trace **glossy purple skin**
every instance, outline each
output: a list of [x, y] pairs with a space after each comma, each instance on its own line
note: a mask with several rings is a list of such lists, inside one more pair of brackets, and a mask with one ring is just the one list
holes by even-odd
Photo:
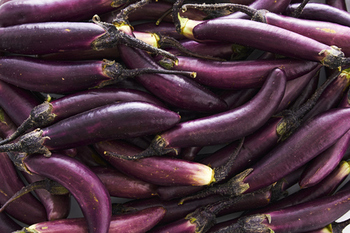
[[82, 0], [51, 0], [43, 2], [39, 0], [14, 0], [0, 6], [0, 26], [5, 27], [15, 25], [39, 22], [54, 21], [75, 21], [91, 19], [94, 15], [104, 13], [113, 10], [111, 4], [115, 1], [111, 0]]
[[104, 73], [103, 67], [105, 62], [101, 61], [50, 61], [26, 57], [2, 57], [0, 60], [1, 65], [0, 70], [1, 74], [0, 79], [11, 84], [27, 90], [49, 93], [68, 93], [76, 91], [83, 90], [99, 85], [104, 81], [111, 80], [111, 77]]
[[349, 189], [347, 189], [338, 192], [334, 195], [320, 198], [310, 201], [289, 207], [285, 208], [281, 210], [270, 212], [266, 212], [263, 214], [268, 214], [271, 219], [269, 224], [267, 218], [263, 219], [262, 225], [264, 225], [276, 232], [290, 232], [290, 233], [315, 230], [323, 227], [331, 223], [342, 216], [349, 210], [350, 204], [350, 197]]
[[63, 119], [90, 109], [108, 104], [115, 103], [121, 101], [139, 101], [151, 103], [158, 106], [165, 108], [165, 105], [159, 100], [150, 94], [140, 91], [131, 89], [121, 88], [105, 87], [107, 88], [94, 89], [78, 92], [68, 95], [62, 97], [58, 99], [51, 101], [50, 103], [52, 106], [52, 113], [55, 114], [54, 122], [56, 122]]
[[292, 80], [305, 74], [316, 68], [318, 64], [316, 62], [290, 59], [260, 60], [238, 61], [229, 61], [223, 62], [192, 58], [192, 57], [177, 56], [179, 60], [179, 64], [172, 67], [172, 69], [179, 70], [195, 71], [198, 74], [194, 80], [198, 83], [212, 87], [223, 89], [238, 89], [257, 88], [261, 87], [272, 69], [277, 68], [282, 69], [285, 73], [287, 80]]
[[174, 112], [145, 102], [121, 102], [113, 104], [106, 105], [86, 111], [65, 119], [43, 129], [43, 137], [47, 136], [51, 139], [45, 139], [44, 144], [47, 148], [52, 150], [63, 149], [86, 145], [98, 142], [103, 140], [151, 135], [168, 129], [178, 123], [180, 116]]
[[247, 102], [254, 97], [259, 90], [258, 88], [250, 88], [252, 89], [233, 90], [228, 90], [223, 92], [220, 96], [227, 104], [230, 110], [231, 109], [238, 107]]
[[[36, 189], [35, 192], [41, 202], [44, 206], [46, 210], [47, 216], [47, 220], [51, 221], [52, 220], [67, 218], [70, 212], [70, 206], [71, 202], [69, 194], [57, 195], [53, 195], [45, 189]], [[33, 174], [31, 175], [25, 172], [21, 173], [29, 183], [31, 183], [45, 179], [45, 177], [39, 175]]]
[[248, 184], [249, 188], [243, 192], [251, 192], [269, 185], [282, 178], [286, 175], [302, 166], [328, 148], [333, 144], [350, 129], [350, 123], [348, 119], [350, 115], [350, 109], [346, 108], [347, 109], [338, 109], [330, 110], [306, 122], [302, 125], [290, 136], [286, 140], [279, 144], [254, 165], [251, 167], [253, 168], [252, 172], [243, 179], [243, 183]]
[[329, 85], [322, 93], [316, 103], [314, 107], [305, 115], [303, 120], [309, 119], [319, 114], [332, 108], [336, 108], [343, 97], [348, 88], [350, 84], [350, 80], [349, 73], [347, 72], [342, 72], [333, 82], [329, 84]]
[[237, 19], [226, 20], [228, 19], [216, 19], [205, 21], [197, 25], [193, 29], [193, 35], [196, 40], [214, 40], [235, 43], [283, 55], [285, 56], [320, 62], [325, 56], [319, 52], [331, 49], [328, 45], [315, 41], [315, 40], [276, 26], [253, 21], [249, 20]]
[[[178, 75], [160, 74], [146, 74], [136, 77], [136, 80], [144, 86], [149, 91], [162, 100], [176, 107], [189, 110], [203, 112], [217, 112], [225, 110], [227, 107], [225, 102], [220, 99], [213, 93], [193, 80], [183, 76]], [[138, 68], [158, 68], [162, 69], [149, 55], [142, 51], [121, 45], [119, 47], [121, 54], [121, 56], [127, 67], [131, 69]]]
[[21, 229], [22, 227], [11, 218], [5, 213], [0, 213], [0, 231], [5, 233], [9, 232], [13, 232]]
[[3, 81], [0, 81], [0, 104], [1, 108], [5, 111], [10, 118], [16, 125], [20, 125], [29, 115], [33, 107], [41, 103], [30, 91], [15, 86], [7, 83]]
[[325, 196], [334, 194], [334, 192], [346, 178], [350, 172], [348, 163], [344, 162], [335, 169], [323, 180], [319, 183], [312, 187], [308, 188], [301, 189], [294, 193], [269, 205], [262, 209], [259, 209], [251, 213], [263, 213], [269, 211], [273, 211], [285, 208], [289, 206], [295, 205], [316, 199]]
[[[254, 1], [248, 6], [254, 9], [264, 9], [268, 10], [272, 12], [280, 13], [284, 11], [289, 4], [290, 4], [291, 0], [282, 0], [278, 1], [272, 0], [258, 0]], [[223, 19], [228, 18], [242, 19], [246, 19], [248, 18], [247, 15], [241, 12], [237, 12], [226, 16], [222, 17]]]
[[[313, 20], [326, 21], [336, 23], [347, 26], [350, 26], [350, 14], [346, 11], [325, 4], [313, 2], [309, 2], [304, 8], [300, 17], [301, 18]], [[290, 15], [291, 13], [299, 4], [292, 4], [287, 7], [285, 14]]]
[[305, 188], [311, 187], [317, 184], [322, 181], [325, 177], [333, 171], [342, 159], [347, 149], [350, 145], [350, 131], [346, 132], [337, 142], [325, 151], [312, 160], [309, 164], [300, 178], [299, 185], [300, 187]]
[[74, 196], [81, 208], [88, 225], [88, 233], [104, 233], [108, 232], [111, 216], [111, 202], [110, 197], [105, 187], [96, 175], [86, 166], [74, 159], [60, 154], [52, 154], [50, 158], [47, 158], [40, 154], [35, 154], [28, 156], [23, 161], [28, 170], [36, 174], [42, 175], [59, 183], [69, 190], [72, 195]]
[[203, 170], [201, 169], [204, 165], [194, 162], [179, 159], [163, 157], [145, 158], [137, 161], [121, 159], [104, 153], [107, 151], [126, 156], [132, 156], [141, 152], [143, 150], [130, 144], [116, 140], [111, 141], [105, 141], [97, 143], [94, 146], [98, 153], [111, 164], [116, 168], [126, 174], [147, 182], [157, 185], [173, 186], [174, 185], [202, 185], [204, 184], [194, 179], [195, 174], [202, 174]]
[[150, 233], [165, 233], [172, 232], [191, 233], [195, 233], [197, 227], [195, 223], [191, 223], [190, 220], [182, 219], [166, 225], [155, 228], [150, 231]]
[[326, 0], [326, 4], [342, 10], [347, 11], [346, 2], [345, 0]]
[[[159, 222], [165, 214], [165, 210], [161, 207], [153, 207], [133, 213], [115, 216], [112, 216], [110, 222], [109, 233], [143, 233], [149, 230]], [[68, 232], [83, 233], [87, 233], [87, 227], [85, 219], [81, 218], [76, 218], [74, 219], [66, 219], [54, 221], [40, 223], [30, 226], [30, 228], [35, 229], [39, 233], [64, 233]]]
[[[32, 224], [39, 221], [47, 221], [45, 207], [31, 194], [28, 194], [21, 197], [10, 204], [5, 210], [5, 211], [18, 220], [28, 224]], [[0, 188], [2, 191], [0, 193], [0, 203], [3, 204], [18, 191], [25, 186], [22, 180], [18, 175], [17, 171], [13, 163], [9, 157], [6, 153], [0, 153], [1, 160], [0, 167], [0, 175], [1, 177]], [[2, 139], [13, 133], [16, 127], [11, 120], [8, 115], [3, 112], [1, 114], [0, 132]]]
[[[286, 79], [284, 72], [279, 69], [274, 69], [266, 80], [263, 86], [257, 95], [247, 103], [237, 108], [217, 114], [181, 123], [160, 135], [166, 144], [165, 146], [170, 148], [213, 145], [231, 142], [246, 136], [252, 133], [265, 124], [272, 115], [278, 106], [284, 94]], [[252, 116], [260, 116], [255, 118], [252, 122]]]
[[279, 27], [300, 34], [318, 41], [325, 44], [330, 45], [334, 45], [340, 48], [344, 52], [345, 56], [350, 56], [350, 46], [347, 44], [350, 39], [350, 28], [347, 26], [340, 25], [336, 23], [332, 23], [327, 21], [321, 21], [301, 19], [297, 19], [294, 17], [283, 16], [283, 15], [268, 12], [264, 15], [267, 24]]
[[33, 54], [31, 55], [53, 53], [68, 50], [82, 50], [91, 49], [94, 41], [105, 33], [104, 29], [96, 24], [85, 22], [45, 22], [41, 23], [24, 24], [8, 27], [0, 28], [0, 50], [19, 54]]
[[300, 95], [311, 80], [313, 78], [318, 78], [319, 70], [321, 68], [320, 65], [308, 73], [302, 76], [287, 82], [286, 87], [285, 93], [278, 108], [277, 107], [276, 113], [278, 113], [284, 109], [286, 109], [296, 98], [300, 96]]
[[156, 195], [156, 185], [151, 184], [121, 173], [115, 169], [110, 168], [106, 167], [89, 167], [100, 179], [107, 189], [110, 195], [114, 197], [128, 198], [133, 199], [140, 199], [149, 198]]

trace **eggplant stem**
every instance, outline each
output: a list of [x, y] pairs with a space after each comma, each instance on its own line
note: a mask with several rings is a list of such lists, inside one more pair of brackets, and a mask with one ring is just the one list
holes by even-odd
[[306, 5], [309, 1], [310, 0], [303, 0], [293, 12], [292, 15], [292, 17], [299, 18], [302, 13], [303, 10]]
[[239, 139], [239, 143], [233, 152], [230, 154], [228, 162], [221, 166], [213, 169], [215, 173], [214, 175], [215, 183], [217, 183], [225, 179], [228, 175], [232, 166], [234, 163], [237, 156], [240, 152], [243, 146], [244, 142], [244, 138], [243, 137], [240, 141]]
[[346, 220], [342, 222], [334, 222], [331, 224], [332, 226], [333, 233], [342, 233], [345, 227], [347, 227], [350, 223], [350, 219]]
[[183, 12], [187, 11], [187, 8], [192, 8], [204, 10], [225, 10], [231, 12], [240, 11], [246, 14], [250, 17], [253, 17], [257, 11], [257, 10], [248, 6], [240, 4], [228, 3], [207, 4], [205, 4], [205, 3], [203, 4], [184, 4], [181, 9], [182, 9]]
[[173, 9], [171, 8], [169, 9], [162, 14], [156, 22], [155, 24], [158, 26], [167, 15], [171, 14], [171, 13]]
[[42, 180], [36, 181], [24, 187], [13, 195], [13, 196], [4, 203], [0, 209], [0, 212], [3, 212], [9, 204], [24, 195], [35, 190], [40, 189], [44, 189], [48, 191], [52, 194], [60, 195], [69, 193], [67, 192], [69, 191], [56, 182], [49, 179], [44, 179]]
[[181, 23], [179, 17], [178, 18], [179, 14], [180, 8], [183, 4], [184, 0], [175, 0], [177, 1], [173, 4], [172, 13], [172, 17], [174, 22], [173, 22], [175, 26], [176, 31], [180, 34], [182, 34], [181, 25]]
[[240, 195], [246, 191], [249, 187], [249, 184], [244, 183], [243, 181], [247, 175], [249, 175], [253, 169], [249, 168], [238, 174], [229, 180], [225, 183], [220, 184], [212, 186], [193, 195], [185, 197], [180, 200], [178, 204], [181, 205], [186, 201], [198, 199], [206, 197], [210, 195], [216, 194], [229, 197], [235, 197]]
[[116, 24], [125, 23], [129, 24], [128, 19], [129, 14], [140, 8], [145, 5], [151, 2], [151, 0], [141, 0], [139, 1], [129, 5], [121, 10], [120, 11], [113, 20], [112, 22], [113, 24], [118, 23]]

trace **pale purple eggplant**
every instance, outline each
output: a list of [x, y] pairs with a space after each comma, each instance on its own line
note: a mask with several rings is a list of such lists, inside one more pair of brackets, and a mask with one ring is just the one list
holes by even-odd
[[0, 6], [0, 26], [3, 27], [37, 22], [58, 21], [79, 21], [91, 19], [96, 14], [101, 14], [112, 10], [125, 4], [127, 2], [121, 1], [107, 0], [91, 1], [67, 0], [61, 1], [51, 0], [43, 2], [42, 1], [24, 0], [17, 0], [15, 1], [10, 1]]
[[122, 155], [126, 157], [142, 152], [141, 149], [130, 144], [116, 140], [111, 141], [104, 141], [94, 144], [95, 148], [100, 155], [116, 168], [124, 173], [153, 184], [170, 186], [173, 185], [186, 185], [197, 186], [208, 185], [215, 181], [214, 176], [215, 174], [213, 169], [206, 165], [200, 163], [178, 159], [162, 157], [162, 158], [154, 157], [156, 158], [147, 158], [135, 161], [132, 161], [120, 158], [113, 155]]
[[261, 87], [272, 69], [277, 68], [282, 69], [285, 73], [287, 80], [291, 80], [301, 76], [315, 69], [319, 65], [315, 62], [292, 59], [256, 60], [240, 61], [213, 61], [195, 58], [191, 57], [177, 56], [178, 60], [178, 64], [175, 64], [169, 67], [168, 64], [164, 64], [161, 60], [160, 64], [167, 68], [170, 68], [174, 70], [183, 70], [196, 72], [196, 77], [194, 80], [199, 83], [207, 86], [222, 89], [238, 89], [257, 88]]
[[[110, 222], [109, 230], [105, 231], [107, 233], [144, 233], [151, 229], [154, 226], [161, 220], [165, 213], [164, 208], [160, 207], [152, 207], [138, 212], [117, 216], [112, 216]], [[82, 218], [75, 218], [73, 219], [68, 219], [45, 222], [35, 224], [16, 232], [17, 233], [64, 233], [68, 232], [81, 233], [86, 233], [88, 229], [86, 221]]]
[[[181, 40], [187, 38], [182, 35], [176, 32], [174, 24], [169, 22], [163, 22], [159, 24], [157, 24], [154, 22], [146, 22], [138, 24], [137, 24], [133, 26], [134, 30], [134, 34], [136, 32], [148, 32], [153, 33], [160, 34], [164, 36], [169, 36], [177, 40]], [[146, 15], [144, 12], [145, 16], [145, 17], [150, 16], [154, 16], [154, 14], [152, 14]], [[163, 4], [163, 3], [164, 2], [160, 3]], [[138, 36], [136, 35], [135, 35], [136, 37]]]
[[[277, 233], [280, 232], [289, 232], [291, 233], [296, 232], [316, 230], [330, 224], [343, 215], [349, 210], [349, 187], [331, 196], [320, 198], [282, 209], [276, 211], [266, 212], [259, 214], [246, 216], [239, 219], [235, 227], [239, 224], [239, 229], [235, 232], [269, 232], [273, 231]], [[224, 232], [232, 232], [230, 231], [221, 231]]]
[[205, 21], [196, 21], [188, 19], [182, 19], [182, 33], [189, 38], [201, 41], [214, 40], [220, 42], [224, 42], [235, 43], [256, 48], [262, 50], [271, 52], [286, 56], [319, 62], [325, 66], [332, 68], [336, 68], [348, 64], [348, 59], [344, 58], [344, 54], [337, 46], [330, 46], [294, 32], [279, 27], [250, 20], [236, 19], [222, 19], [219, 18]]
[[[303, 9], [302, 14], [298, 17], [305, 19], [324, 21], [332, 22], [346, 26], [350, 26], [350, 16], [349, 12], [343, 10], [336, 7], [325, 4], [314, 2], [309, 2]], [[284, 14], [289, 15], [298, 7], [298, 4], [290, 4], [286, 9], [284, 13]]]
[[[177, 152], [177, 148], [195, 146], [206, 146], [227, 143], [239, 139], [252, 133], [265, 124], [279, 105], [284, 93], [286, 82], [286, 78], [284, 72], [279, 69], [273, 69], [270, 73], [263, 86], [257, 95], [247, 103], [235, 109], [186, 122], [179, 123], [174, 127], [156, 136], [150, 147], [139, 154], [134, 156], [134, 158], [141, 158], [146, 156], [161, 155], [173, 151]], [[252, 121], [250, 116], [259, 114], [259, 118]]]
[[115, 103], [121, 101], [140, 101], [154, 104], [161, 107], [166, 107], [163, 103], [153, 96], [145, 92], [136, 90], [119, 88], [106, 88], [86, 90], [87, 91], [76, 92], [51, 101], [46, 101], [39, 105], [34, 107], [26, 120], [21, 123], [16, 132], [5, 140], [0, 143], [3, 144], [14, 139], [28, 130], [36, 128], [41, 128], [63, 119], [88, 110], [108, 104]]
[[81, 208], [88, 225], [88, 232], [99, 232], [104, 233], [108, 231], [111, 218], [111, 202], [110, 197], [105, 187], [96, 175], [86, 166], [72, 158], [55, 153], [49, 159], [40, 154], [33, 155], [24, 157], [22, 160], [23, 165], [31, 172], [40, 175], [44, 176], [57, 182], [67, 189], [75, 197]]
[[[1, 57], [1, 74], [0, 78], [4, 81], [27, 90], [49, 93], [68, 93], [80, 90], [85, 90], [89, 88], [97, 88], [112, 84], [121, 80], [127, 77], [134, 77], [145, 72], [145, 73], [152, 72], [151, 69], [137, 70], [125, 70], [121, 64], [114, 61], [107, 60], [95, 61], [50, 61], [26, 57]], [[166, 73], [168, 71], [159, 69], [153, 72], [162, 72]]]
[[51, 153], [50, 150], [67, 149], [90, 144], [105, 140], [112, 139], [143, 136], [155, 134], [170, 128], [179, 122], [180, 116], [174, 112], [149, 103], [141, 102], [118, 102], [118, 103], [106, 105], [83, 112], [70, 117], [42, 129], [38, 129], [30, 132], [20, 137], [19, 141], [12, 144], [5, 144], [0, 147], [6, 151], [21, 151], [29, 154], [36, 153], [42, 153], [49, 157]]
[[128, 198], [133, 199], [142, 199], [149, 198], [153, 196], [157, 195], [156, 190], [156, 186], [152, 184], [145, 182], [127, 175], [123, 174], [115, 169], [106, 167], [99, 167], [95, 166], [90, 168], [100, 179], [107, 189], [110, 195], [114, 197]]

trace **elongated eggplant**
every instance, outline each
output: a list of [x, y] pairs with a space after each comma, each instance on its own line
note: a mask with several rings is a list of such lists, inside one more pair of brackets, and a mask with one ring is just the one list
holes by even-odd
[[111, 202], [110, 197], [105, 187], [96, 175], [86, 166], [74, 159], [60, 154], [52, 154], [51, 158], [46, 158], [39, 154], [28, 156], [21, 159], [27, 170], [33, 173], [41, 175], [53, 180], [59, 183], [70, 191], [71, 194], [75, 197], [81, 208], [87, 222], [88, 232], [98, 232], [103, 233], [108, 232], [111, 218]]
[[66, 0], [62, 1], [50, 0], [45, 2], [26, 0], [21, 0], [19, 1], [11, 1], [0, 6], [0, 26], [3, 27], [21, 24], [51, 21], [73, 21], [86, 20], [92, 18], [93, 15], [107, 12], [112, 10], [116, 7], [122, 6], [126, 2], [110, 0], [90, 1], [84, 1]]
[[292, 80], [305, 74], [316, 68], [318, 64], [316, 62], [291, 59], [258, 60], [238, 61], [228, 61], [224, 62], [207, 60], [181, 56], [177, 56], [179, 63], [172, 65], [165, 64], [161, 60], [160, 63], [166, 67], [176, 70], [196, 71], [196, 77], [194, 80], [204, 85], [216, 88], [225, 89], [238, 89], [257, 88], [261, 87], [272, 69], [279, 68], [285, 72], [287, 80]]
[[[112, 216], [110, 223], [109, 230], [104, 232], [115, 233], [141, 233], [145, 232], [149, 230], [154, 226], [161, 220], [165, 213], [165, 209], [161, 207], [153, 207], [133, 213], [117, 216]], [[83, 233], [87, 232], [87, 222], [82, 218], [77, 218], [75, 219], [69, 219], [38, 223], [30, 226], [20, 231], [15, 232], [17, 233], [61, 233], [68, 232]]]
[[[256, 96], [247, 103], [235, 109], [190, 121], [181, 123], [157, 136], [155, 138], [150, 147], [138, 155], [135, 155], [134, 158], [143, 157], [149, 155], [160, 155], [172, 151], [176, 151], [176, 148], [194, 146], [205, 146], [225, 143], [239, 139], [252, 133], [266, 123], [278, 106], [283, 96], [286, 83], [286, 78], [283, 71], [279, 69], [274, 69], [271, 72], [264, 85]], [[259, 119], [251, 120], [250, 116], [259, 114]], [[269, 104], [265, 104], [268, 100]]]
[[95, 149], [100, 153], [100, 155], [115, 167], [124, 173], [153, 184], [170, 186], [175, 185], [186, 185], [197, 186], [208, 185], [215, 181], [214, 176], [214, 170], [208, 166], [203, 164], [179, 159], [162, 157], [163, 158], [147, 158], [135, 161], [126, 160], [112, 155], [122, 155], [128, 157], [143, 151], [139, 148], [127, 143], [116, 140], [112, 141], [104, 141], [94, 144]]
[[219, 18], [205, 21], [196, 21], [184, 18], [182, 18], [182, 33], [188, 37], [196, 40], [203, 41], [209, 40], [222, 41], [233, 43], [236, 43], [247, 46], [251, 46], [255, 48], [287, 56], [308, 60], [317, 61], [326, 66], [332, 68], [336, 68], [344, 65], [348, 63], [347, 59], [344, 58], [344, 54], [337, 46], [330, 46], [294, 32], [275, 26], [249, 20], [235, 19], [228, 20]]
[[50, 156], [51, 152], [48, 150], [56, 150], [66, 148], [72, 148], [90, 144], [105, 140], [120, 138], [135, 137], [154, 134], [170, 128], [179, 122], [180, 116], [172, 111], [144, 102], [121, 102], [113, 104], [107, 105], [89, 110], [65, 119], [45, 128], [32, 131], [20, 137], [19, 141], [12, 144], [6, 144], [2, 145], [3, 149], [7, 151], [21, 151], [30, 154], [38, 152]]

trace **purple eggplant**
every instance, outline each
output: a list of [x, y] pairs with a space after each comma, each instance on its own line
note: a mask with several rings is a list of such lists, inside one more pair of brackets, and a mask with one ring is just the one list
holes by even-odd
[[203, 164], [179, 159], [162, 157], [163, 158], [146, 158], [135, 161], [126, 160], [112, 155], [122, 155], [126, 157], [142, 152], [141, 149], [130, 144], [116, 140], [111, 141], [104, 141], [94, 144], [95, 148], [100, 155], [115, 167], [124, 173], [153, 184], [170, 186], [175, 185], [184, 185], [199, 186], [208, 185], [215, 181], [214, 176], [214, 170], [208, 166]]
[[103, 88], [99, 89], [95, 89], [78, 92], [68, 95], [62, 97], [52, 101], [46, 101], [39, 105], [34, 107], [26, 120], [21, 123], [16, 132], [5, 140], [1, 142], [2, 144], [15, 138], [30, 129], [41, 128], [63, 119], [88, 110], [108, 104], [115, 103], [119, 101], [139, 101], [151, 103], [161, 107], [166, 107], [163, 103], [153, 96], [145, 92], [136, 90], [119, 88]]
[[156, 188], [157, 186], [123, 174], [115, 169], [110, 168], [106, 167], [99, 167], [95, 166], [90, 168], [100, 179], [107, 189], [110, 195], [114, 197], [118, 197], [134, 199], [140, 199], [149, 198], [157, 194]]
[[104, 13], [113, 10], [115, 7], [119, 7], [126, 3], [122, 1], [107, 0], [91, 1], [68, 0], [60, 1], [50, 0], [45, 2], [28, 0], [18, 0], [14, 1], [10, 1], [0, 6], [0, 26], [3, 27], [21, 24], [51, 21], [73, 21], [86, 20], [92, 18], [96, 14]]
[[[50, 61], [26, 57], [3, 57], [0, 59], [1, 67], [1, 74], [0, 79], [14, 85], [28, 90], [49, 93], [68, 93], [80, 90], [84, 90], [90, 88], [97, 88], [112, 84], [121, 80], [127, 77], [134, 77], [143, 73], [155, 72], [166, 73], [168, 72], [163, 69], [154, 70], [150, 69], [129, 70], [124, 70], [121, 64], [109, 60], [95, 61]], [[186, 74], [182, 72], [178, 72], [181, 74]]]
[[294, 79], [303, 75], [315, 69], [319, 65], [315, 62], [292, 59], [256, 60], [240, 61], [228, 61], [224, 62], [207, 60], [181, 56], [177, 56], [179, 63], [169, 67], [168, 65], [161, 61], [160, 62], [164, 67], [176, 70], [184, 70], [196, 72], [196, 77], [194, 80], [204, 85], [216, 88], [225, 89], [238, 89], [257, 88], [261, 87], [272, 69], [279, 68], [284, 71], [288, 80]]
[[17, 223], [5, 213], [1, 213], [0, 216], [0, 231], [6, 233], [14, 232], [15, 231], [21, 229], [21, 226]]
[[[107, 233], [143, 233], [148, 231], [154, 226], [161, 220], [165, 213], [165, 209], [161, 207], [152, 207], [138, 212], [117, 216], [112, 216], [110, 222], [109, 230], [105, 231]], [[81, 233], [86, 233], [88, 229], [87, 228], [87, 224], [85, 219], [79, 218], [69, 219], [38, 223], [25, 228], [20, 231], [15, 232], [18, 233], [64, 233], [68, 232]]]
[[308, 60], [317, 61], [327, 67], [334, 68], [348, 64], [348, 59], [344, 58], [344, 54], [337, 46], [330, 46], [294, 32], [275, 26], [249, 20], [237, 19], [220, 19], [220, 18], [204, 21], [198, 21], [182, 18], [182, 33], [188, 37], [196, 40], [203, 41], [212, 40], [225, 42], [236, 43], [247, 46], [251, 46], [255, 48], [287, 56]]
[[21, 151], [29, 154], [36, 153], [42, 153], [48, 156], [51, 154], [50, 150], [67, 149], [90, 144], [105, 140], [120, 138], [135, 137], [154, 134], [170, 128], [179, 122], [180, 116], [172, 111], [159, 107], [155, 105], [143, 102], [118, 102], [120, 103], [111, 104], [89, 110], [65, 119], [42, 129], [38, 129], [30, 132], [20, 137], [19, 141], [12, 144], [5, 144], [0, 147], [7, 151]]
[[[289, 207], [279, 210], [241, 217], [233, 228], [239, 226], [239, 230], [237, 232], [282, 232], [291, 232], [289, 233], [316, 230], [331, 223], [346, 213], [349, 209], [349, 187], [331, 196], [320, 198], [300, 204]], [[232, 232], [228, 230], [223, 232]]]
[[74, 159], [60, 154], [53, 154], [49, 159], [40, 154], [33, 155], [21, 158], [21, 161], [28, 171], [40, 175], [44, 176], [57, 182], [69, 190], [71, 194], [75, 197], [81, 208], [88, 225], [88, 232], [108, 232], [111, 216], [111, 202], [110, 197], [105, 187], [96, 175], [86, 166]]
[[[172, 151], [177, 151], [177, 148], [195, 146], [203, 146], [220, 144], [225, 143], [239, 139], [252, 133], [266, 123], [278, 106], [283, 96], [286, 83], [286, 78], [283, 71], [279, 69], [273, 69], [266, 80], [264, 85], [256, 96], [247, 103], [235, 109], [190, 121], [180, 123], [171, 129], [156, 136], [150, 147], [139, 154], [134, 156], [136, 158], [153, 155], [160, 155]], [[259, 119], [251, 120], [251, 115], [259, 115]]]

